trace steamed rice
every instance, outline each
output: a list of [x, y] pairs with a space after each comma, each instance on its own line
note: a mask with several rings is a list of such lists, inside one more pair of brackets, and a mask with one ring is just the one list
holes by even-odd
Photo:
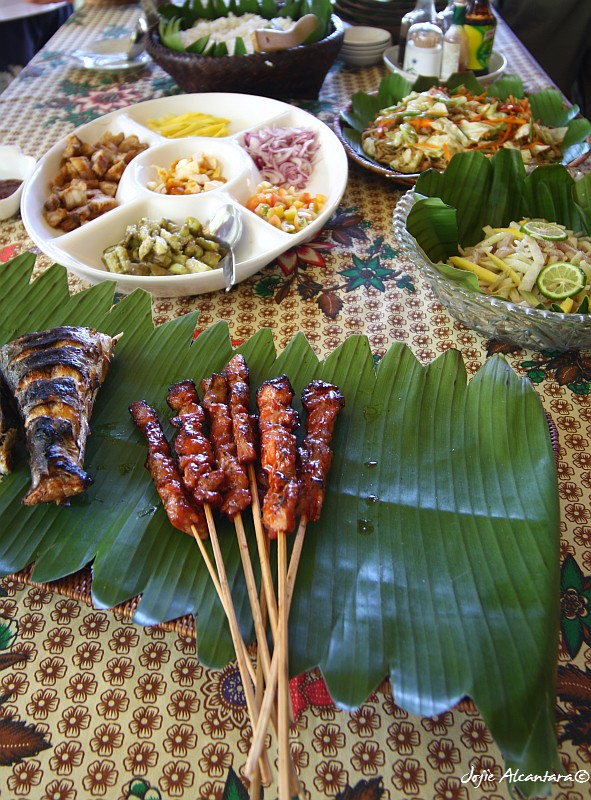
[[223, 17], [213, 20], [201, 20], [192, 27], [179, 33], [185, 48], [206, 35], [210, 36], [209, 42], [225, 43], [230, 55], [234, 55], [235, 41], [239, 36], [243, 39], [247, 53], [254, 53], [252, 38], [253, 31], [264, 28], [287, 29], [292, 25], [293, 20], [287, 17], [268, 20], [251, 13], [244, 14], [239, 16], [229, 13], [227, 17]]

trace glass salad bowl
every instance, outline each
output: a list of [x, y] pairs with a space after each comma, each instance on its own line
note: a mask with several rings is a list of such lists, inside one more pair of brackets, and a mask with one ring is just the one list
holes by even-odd
[[457, 320], [489, 339], [494, 339], [532, 349], [551, 351], [584, 350], [591, 348], [591, 314], [569, 314], [521, 306], [500, 298], [468, 290], [440, 273], [407, 229], [406, 223], [409, 212], [415, 202], [415, 190], [409, 190], [398, 203], [393, 213], [393, 226], [397, 241], [405, 256], [411, 260], [430, 284], [435, 296]]

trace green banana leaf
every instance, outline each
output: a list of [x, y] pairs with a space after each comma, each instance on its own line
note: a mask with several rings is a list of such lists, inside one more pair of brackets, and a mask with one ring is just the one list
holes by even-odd
[[[463, 86], [473, 94], [482, 94], [483, 88], [471, 72], [452, 75], [445, 83], [421, 75], [413, 84], [399, 74], [391, 74], [382, 79], [376, 93], [357, 92], [352, 97], [350, 105], [341, 112], [342, 135], [348, 145], [360, 158], [382, 168], [386, 166], [374, 160], [361, 147], [361, 135], [380, 110], [396, 104], [412, 91], [426, 91], [434, 85], [446, 86], [451, 90]], [[546, 89], [528, 95], [534, 115], [542, 124], [568, 128], [562, 148], [561, 164], [568, 164], [588, 153], [591, 146], [588, 140], [591, 133], [591, 121], [578, 117], [579, 109], [575, 104], [564, 108], [563, 96], [558, 90]], [[504, 100], [511, 96], [521, 98], [525, 96], [523, 84], [519, 76], [507, 75], [485, 88], [488, 97]]]
[[[394, 344], [376, 369], [366, 336], [352, 336], [321, 362], [301, 333], [278, 355], [269, 330], [262, 330], [239, 348], [249, 364], [253, 388], [269, 377], [287, 373], [298, 396], [312, 377], [337, 382], [347, 400], [334, 434], [334, 458], [321, 521], [308, 527], [290, 618], [290, 659], [293, 674], [319, 664], [336, 704], [355, 708], [388, 675], [396, 702], [411, 712], [436, 715], [468, 694], [475, 700], [509, 767], [529, 773], [558, 768], [554, 720], [559, 578], [559, 506], [553, 449], [542, 404], [529, 382], [518, 377], [501, 357], [492, 357], [469, 382], [460, 353], [451, 350], [427, 366], [420, 365], [405, 344]], [[146, 447], [129, 418], [128, 406], [134, 399], [147, 399], [167, 421], [166, 387], [178, 378], [201, 378], [222, 367], [233, 352], [226, 324], [218, 323], [194, 338], [194, 313], [154, 328], [149, 296], [139, 290], [112, 305], [114, 284], [106, 282], [71, 297], [68, 293], [65, 269], [55, 265], [30, 284], [33, 256], [0, 266], [0, 344], [25, 331], [62, 323], [91, 325], [110, 334], [122, 333], [109, 376], [97, 397], [85, 462], [96, 483], [66, 508], [20, 506], [29, 481], [26, 462], [0, 482], [0, 574], [14, 572], [33, 562], [35, 581], [55, 580], [92, 562], [92, 595], [97, 607], [109, 607], [141, 593], [135, 621], [149, 625], [187, 613], [195, 613], [200, 660], [219, 667], [232, 657], [228, 630], [194, 540], [169, 526], [144, 465]], [[248, 639], [253, 635], [235, 535], [228, 525], [219, 521], [218, 529], [241, 628]], [[523, 785], [531, 793], [547, 788], [532, 782]], [[254, 531], [244, 515], [250, 542]]]
[[181, 52], [185, 49], [180, 34], [180, 29], [181, 21], [177, 18], [172, 19], [167, 22], [164, 18], [160, 18], [158, 27], [160, 39], [163, 45], [172, 50], [177, 52]]
[[557, 164], [540, 166], [527, 175], [518, 152], [502, 149], [490, 160], [478, 152], [461, 153], [454, 156], [445, 172], [429, 170], [419, 176], [415, 189], [417, 200], [408, 215], [407, 228], [440, 273], [466, 288], [479, 292], [478, 280], [472, 274], [444, 263], [451, 256], [458, 254], [458, 245], [472, 246], [482, 239], [484, 226], [501, 227], [525, 217], [540, 218], [559, 223], [576, 232], [591, 234], [591, 173], [576, 181], [566, 167]]

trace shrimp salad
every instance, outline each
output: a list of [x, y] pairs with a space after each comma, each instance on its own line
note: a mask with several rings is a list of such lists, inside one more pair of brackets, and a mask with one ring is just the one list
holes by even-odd
[[566, 127], [555, 128], [541, 125], [533, 117], [528, 98], [502, 100], [487, 97], [485, 93], [475, 96], [461, 87], [452, 93], [441, 87], [433, 87], [427, 91], [411, 93], [397, 104], [381, 110], [362, 135], [362, 148], [370, 157], [394, 170], [408, 174], [421, 172], [429, 168], [444, 169], [455, 153], [471, 150], [479, 150], [490, 157], [500, 148], [511, 148], [519, 150], [525, 164], [532, 165], [560, 160], [561, 154], [560, 147], [567, 131]]

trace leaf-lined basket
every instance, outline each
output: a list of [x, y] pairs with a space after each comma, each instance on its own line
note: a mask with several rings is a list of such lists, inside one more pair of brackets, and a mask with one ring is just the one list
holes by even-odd
[[[366, 337], [353, 336], [321, 362], [301, 334], [277, 355], [270, 330], [262, 330], [239, 348], [249, 364], [253, 389], [268, 377], [287, 373], [298, 395], [313, 377], [336, 382], [347, 398], [333, 441], [335, 455], [321, 521], [308, 528], [290, 619], [290, 662], [294, 674], [319, 664], [336, 704], [354, 708], [388, 675], [396, 702], [410, 712], [436, 715], [468, 694], [475, 700], [509, 767], [540, 773], [557, 765], [554, 713], [558, 620], [559, 554], [559, 508], [553, 452], [543, 406], [529, 382], [517, 377], [502, 358], [492, 357], [469, 383], [460, 354], [451, 350], [426, 367], [419, 364], [406, 345], [393, 345], [376, 370]], [[193, 340], [195, 317], [190, 314], [154, 329], [149, 295], [138, 291], [112, 306], [113, 285], [106, 282], [70, 298], [64, 269], [54, 266], [29, 285], [33, 258], [25, 256], [0, 268], [0, 344], [25, 331], [63, 323], [92, 325], [109, 334], [123, 332], [110, 373], [96, 400], [85, 465], [95, 478], [94, 486], [67, 508], [20, 506], [29, 479], [26, 464], [0, 482], [0, 572], [9, 574], [35, 561], [34, 580], [51, 581], [93, 563], [92, 597], [98, 607], [110, 607], [142, 592], [135, 620], [147, 625], [192, 612], [196, 614], [199, 657], [205, 664], [222, 666], [232, 655], [223, 615], [194, 540], [169, 526], [144, 465], [146, 447], [129, 419], [128, 403], [144, 397], [167, 420], [166, 387], [178, 378], [201, 378], [222, 367], [233, 353], [226, 324], [214, 325]], [[227, 523], [218, 526], [242, 630], [250, 637], [250, 621], [236, 538]]]
[[[245, 14], [254, 14], [268, 20], [275, 18], [290, 19], [296, 21], [306, 14], [315, 14], [318, 19], [318, 27], [306, 38], [305, 45], [318, 41], [328, 35], [332, 9], [331, 0], [288, 0], [280, 5], [273, 0], [231, 0], [227, 3], [222, 0], [188, 0], [182, 6], [172, 3], [164, 4], [157, 9], [160, 16], [158, 31], [161, 43], [171, 50], [199, 55], [216, 57], [228, 55], [227, 43], [213, 41], [209, 35], [203, 36], [188, 47], [184, 46], [180, 33], [199, 22], [225, 18], [231, 15], [239, 17]], [[243, 38], [238, 36], [235, 41], [234, 49], [231, 55], [245, 55], [247, 51]]]
[[[426, 91], [434, 85], [434, 78], [419, 77], [413, 84], [398, 74], [391, 74], [382, 79], [376, 93], [357, 92], [353, 95], [350, 104], [342, 110], [336, 120], [335, 129], [349, 156], [361, 166], [404, 185], [413, 186], [419, 175], [401, 173], [375, 160], [364, 151], [361, 144], [361, 135], [380, 110], [396, 104], [412, 91]], [[591, 145], [588, 140], [591, 133], [591, 122], [579, 116], [579, 108], [575, 105], [564, 108], [562, 95], [558, 90], [545, 89], [528, 95], [534, 116], [544, 125], [568, 128], [562, 150], [562, 164], [572, 164], [585, 158], [591, 152]], [[504, 100], [510, 96], [521, 98], [525, 96], [524, 85], [518, 76], [506, 75], [484, 89], [472, 72], [452, 75], [447, 81], [436, 83], [452, 90], [462, 85], [471, 93], [479, 95], [485, 91], [488, 97]]]
[[482, 293], [475, 275], [445, 263], [449, 257], [458, 254], [458, 245], [471, 246], [483, 239], [483, 226], [503, 227], [527, 217], [557, 222], [576, 232], [591, 235], [591, 173], [576, 181], [566, 167], [557, 164], [539, 166], [528, 175], [517, 151], [501, 150], [491, 160], [478, 152], [456, 154], [445, 171], [428, 170], [418, 178], [413, 197], [405, 196], [395, 211], [395, 227], [398, 238], [409, 257], [418, 265], [430, 282], [436, 295], [458, 319], [487, 337], [510, 341], [524, 347], [554, 350], [587, 349], [591, 347], [591, 315], [587, 313], [568, 314], [558, 311], [522, 307], [503, 299]]

